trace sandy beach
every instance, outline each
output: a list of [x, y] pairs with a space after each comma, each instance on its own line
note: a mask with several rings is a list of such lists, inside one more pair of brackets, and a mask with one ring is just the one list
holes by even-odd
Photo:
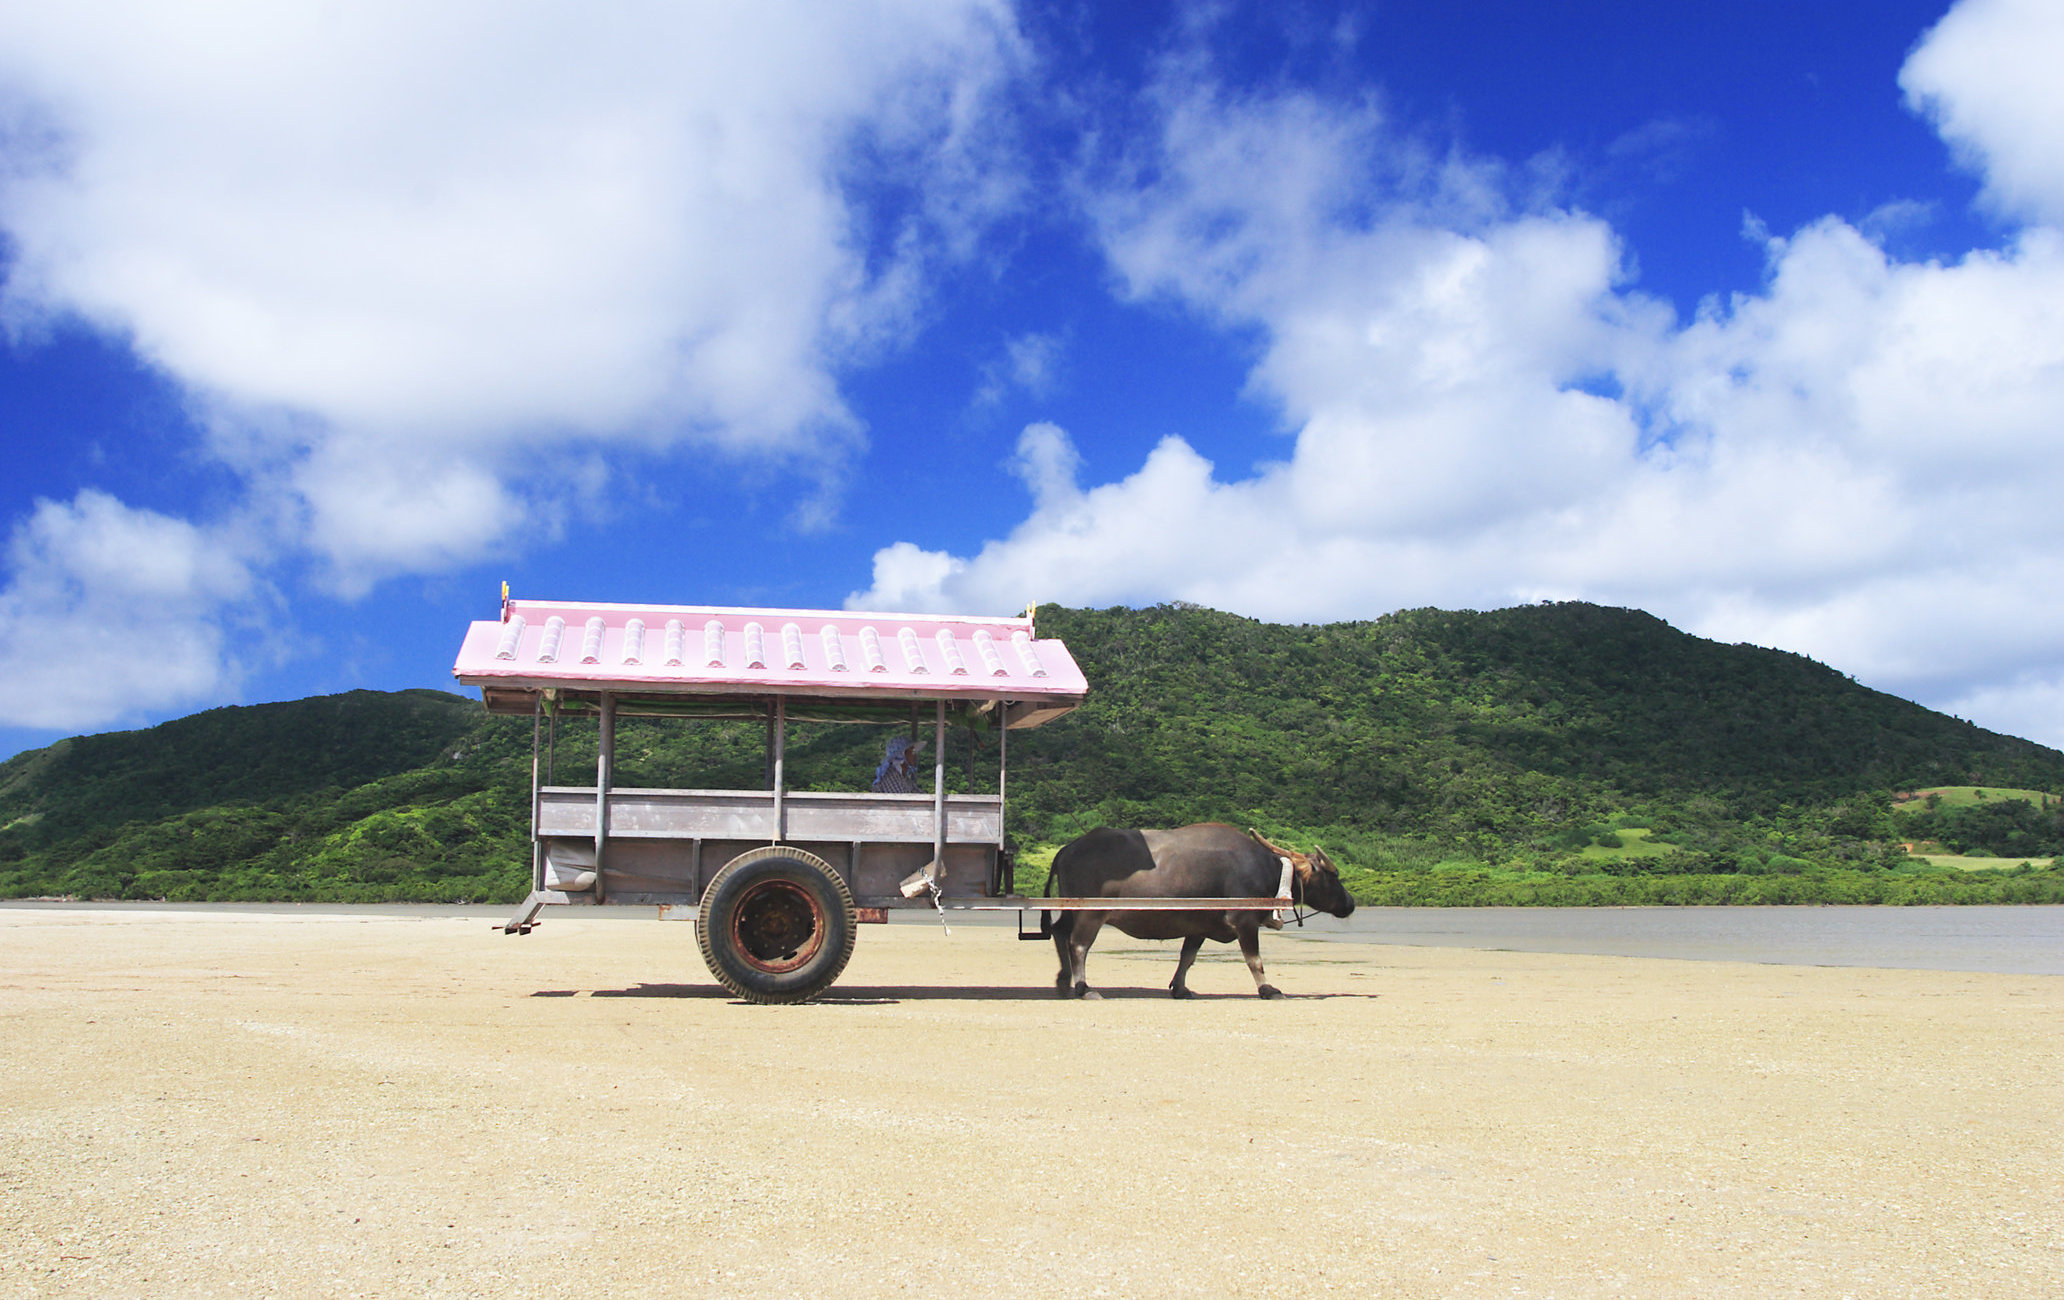
[[1236, 953], [1213, 946], [1191, 976], [1195, 1002], [1166, 998], [1173, 946], [1105, 941], [1090, 963], [1104, 1002], [1055, 1000], [1052, 950], [993, 927], [870, 926], [833, 994], [811, 1006], [760, 1008], [731, 1003], [702, 971], [690, 926], [623, 915], [549, 918], [532, 936], [502, 937], [481, 916], [0, 909], [0, 1294], [11, 1296], [786, 1295], [2057, 1296], [2064, 1286], [2064, 977], [1752, 965], [1332, 943], [1270, 934], [1263, 950], [1285, 1001], [1259, 1002]]

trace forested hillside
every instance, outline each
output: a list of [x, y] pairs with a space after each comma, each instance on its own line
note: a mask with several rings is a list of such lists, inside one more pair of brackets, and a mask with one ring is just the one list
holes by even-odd
[[[2064, 901], [2064, 873], [2044, 860], [2064, 849], [2064, 803], [2009, 802], [1978, 816], [1893, 811], [1894, 791], [1943, 785], [2064, 792], [2064, 755], [1867, 689], [1799, 655], [1697, 640], [1643, 613], [1570, 603], [1480, 613], [1413, 610], [1366, 622], [1285, 628], [1192, 607], [1094, 611], [1042, 608], [1040, 630], [1066, 640], [1091, 680], [1090, 703], [1067, 719], [1011, 738], [1011, 829], [1026, 858], [1095, 824], [1158, 825], [1222, 818], [1328, 848], [1364, 899], [1395, 902]], [[434, 691], [352, 694], [207, 713], [144, 731], [74, 739], [0, 763], [0, 894], [178, 898], [515, 899], [526, 889], [530, 722], [488, 718], [476, 703]], [[762, 782], [761, 731], [746, 724], [626, 722], [619, 736], [620, 783], [754, 787]], [[864, 787], [886, 729], [798, 727], [790, 767], [803, 788]], [[1917, 828], [2031, 854], [2030, 866], [1971, 872], [1906, 855]], [[955, 788], [994, 788], [996, 736], [960, 728], [948, 742]], [[559, 781], [592, 780], [592, 723], [569, 725], [554, 754]]]

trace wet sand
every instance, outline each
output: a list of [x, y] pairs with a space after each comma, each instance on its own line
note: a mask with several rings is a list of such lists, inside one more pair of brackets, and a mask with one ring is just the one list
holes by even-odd
[[1263, 951], [1288, 1000], [1259, 1002], [1236, 952], [1212, 946], [1191, 976], [1195, 1002], [1166, 999], [1174, 946], [1101, 942], [1090, 966], [1105, 1002], [1056, 1001], [1052, 951], [991, 927], [866, 926], [847, 976], [822, 1003], [765, 1009], [730, 1003], [701, 970], [690, 926], [629, 916], [549, 917], [530, 937], [501, 937], [480, 916], [0, 909], [0, 1295], [961, 1295], [2040, 1296], [2064, 1294], [2064, 977], [1795, 967], [1334, 943], [1269, 934]]

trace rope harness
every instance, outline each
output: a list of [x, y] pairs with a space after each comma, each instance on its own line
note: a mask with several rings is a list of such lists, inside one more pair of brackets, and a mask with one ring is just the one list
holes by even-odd
[[[1247, 834], [1257, 843], [1277, 857], [1282, 867], [1282, 876], [1275, 897], [1292, 901], [1290, 911], [1298, 927], [1302, 928], [1306, 910], [1304, 904], [1304, 872], [1311, 869], [1309, 856], [1278, 846], [1256, 831], [1249, 828]], [[1283, 909], [1278, 909], [1274, 914], [1279, 927], [1283, 916]]]

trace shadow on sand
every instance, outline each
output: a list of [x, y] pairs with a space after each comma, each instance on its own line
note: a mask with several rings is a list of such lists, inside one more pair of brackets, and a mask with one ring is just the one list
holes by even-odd
[[[1066, 1001], [1050, 986], [836, 986], [810, 1001], [815, 1006], [861, 1006], [892, 1005], [907, 1001]], [[729, 992], [716, 984], [640, 984], [625, 989], [595, 989], [587, 995], [599, 998], [666, 998], [735, 1000]], [[1170, 1000], [1167, 989], [1099, 986], [1096, 991], [1107, 1001], [1130, 1000]], [[1287, 1000], [1374, 999], [1376, 994], [1344, 993], [1285, 994]], [[1196, 993], [1190, 1002], [1256, 1001], [1252, 993], [1226, 994]], [[535, 990], [532, 998], [564, 998], [581, 996], [581, 989]]]

